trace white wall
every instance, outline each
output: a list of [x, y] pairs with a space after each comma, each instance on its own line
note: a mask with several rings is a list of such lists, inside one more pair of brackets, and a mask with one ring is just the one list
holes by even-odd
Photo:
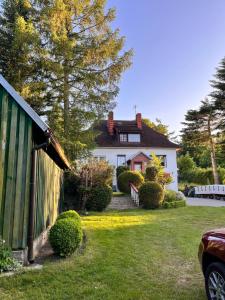
[[[168, 189], [171, 189], [176, 191], [178, 190], [177, 173], [177, 172], [176, 149], [160, 148], [116, 148], [103, 147], [99, 148], [96, 148], [96, 149], [92, 151], [93, 156], [105, 156], [106, 160], [112, 165], [116, 168], [117, 166], [117, 155], [126, 155], [126, 160], [127, 160], [133, 155], [139, 152], [142, 152], [149, 156], [153, 151], [156, 155], [166, 155], [167, 161], [167, 165], [165, 169], [165, 171], [171, 174], [174, 180], [168, 187]], [[116, 179], [114, 175], [114, 180], [113, 184], [116, 184]]]

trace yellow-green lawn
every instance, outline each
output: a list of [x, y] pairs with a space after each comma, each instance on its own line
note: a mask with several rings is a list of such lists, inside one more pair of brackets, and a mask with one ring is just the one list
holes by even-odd
[[43, 270], [30, 272], [12, 277], [0, 279], [0, 299], [36, 299], [40, 300], [53, 299], [97, 299], [105, 300], [109, 299], [122, 300], [148, 299], [153, 300], [201, 300], [206, 299], [203, 284], [203, 279], [197, 257], [198, 247], [202, 233], [209, 229], [225, 226], [225, 208], [201, 207], [186, 207], [184, 208], [152, 211], [136, 210], [117, 212], [94, 213], [81, 219], [87, 235], [87, 241], [86, 248], [83, 253], [72, 257], [54, 262], [47, 262], [44, 266]]

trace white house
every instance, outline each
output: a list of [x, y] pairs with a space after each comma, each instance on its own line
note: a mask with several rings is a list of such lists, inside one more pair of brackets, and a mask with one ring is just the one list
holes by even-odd
[[[150, 128], [142, 122], [142, 118], [140, 112], [136, 116], [136, 120], [131, 121], [123, 120], [114, 120], [113, 116], [113, 112], [109, 112], [108, 120], [101, 121], [96, 128], [100, 133], [96, 140], [97, 146], [92, 153], [95, 158], [106, 160], [116, 168], [121, 165], [128, 165], [131, 170], [139, 170], [144, 171], [150, 159], [151, 153], [154, 153], [160, 157], [165, 168], [165, 171], [171, 174], [174, 180], [168, 187], [169, 189], [178, 190], [177, 174], [177, 169], [176, 152], [179, 146], [168, 140], [166, 136], [157, 132]], [[114, 184], [116, 187], [116, 176], [114, 176], [113, 186]]]

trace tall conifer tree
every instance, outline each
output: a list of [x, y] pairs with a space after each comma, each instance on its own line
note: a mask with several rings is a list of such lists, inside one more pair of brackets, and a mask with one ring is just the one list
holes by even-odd
[[186, 122], [182, 122], [185, 126], [182, 131], [182, 136], [185, 141], [191, 145], [197, 146], [199, 145], [203, 145], [207, 146], [210, 151], [211, 159], [211, 163], [213, 172], [214, 182], [215, 184], [219, 184], [219, 179], [217, 167], [216, 155], [215, 142], [216, 136], [216, 132], [220, 119], [218, 113], [215, 109], [213, 104], [207, 99], [204, 101], [202, 101], [202, 105], [200, 106], [199, 110], [189, 110], [184, 118]]

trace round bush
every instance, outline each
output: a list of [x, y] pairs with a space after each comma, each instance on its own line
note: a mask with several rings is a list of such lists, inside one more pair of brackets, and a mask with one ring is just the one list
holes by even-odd
[[146, 171], [145, 176], [146, 181], [157, 181], [158, 173], [158, 171], [156, 167], [152, 166], [148, 167], [147, 166], [145, 173]]
[[143, 208], [148, 209], [154, 209], [160, 207], [163, 201], [164, 197], [164, 193], [163, 189], [160, 184], [159, 184], [155, 182], [147, 182], [142, 185], [141, 186], [139, 190], [139, 196], [140, 204], [143, 205]]
[[80, 222], [77, 221], [71, 218], [65, 218], [57, 221], [54, 225], [50, 230], [49, 237], [49, 241], [55, 253], [63, 257], [69, 256], [70, 255], [75, 252], [75, 251], [79, 245], [82, 239], [82, 231]]
[[92, 188], [86, 204], [86, 209], [89, 210], [98, 211], [102, 211], [107, 207], [111, 200], [112, 196], [112, 189], [109, 185], [103, 184], [99, 186], [97, 186]]
[[118, 179], [118, 176], [124, 172], [129, 170], [129, 168], [130, 167], [126, 166], [121, 165], [123, 166], [118, 166], [116, 169], [116, 176]]
[[119, 175], [118, 180], [118, 187], [120, 191], [126, 193], [126, 194], [130, 194], [130, 183], [134, 184], [138, 189], [144, 181], [144, 177], [143, 176], [140, 172], [136, 171], [126, 171]]
[[68, 211], [63, 212], [58, 216], [57, 221], [63, 219], [67, 218], [71, 218], [79, 222], [80, 222], [80, 217], [78, 213], [76, 211], [72, 210], [68, 210]]

